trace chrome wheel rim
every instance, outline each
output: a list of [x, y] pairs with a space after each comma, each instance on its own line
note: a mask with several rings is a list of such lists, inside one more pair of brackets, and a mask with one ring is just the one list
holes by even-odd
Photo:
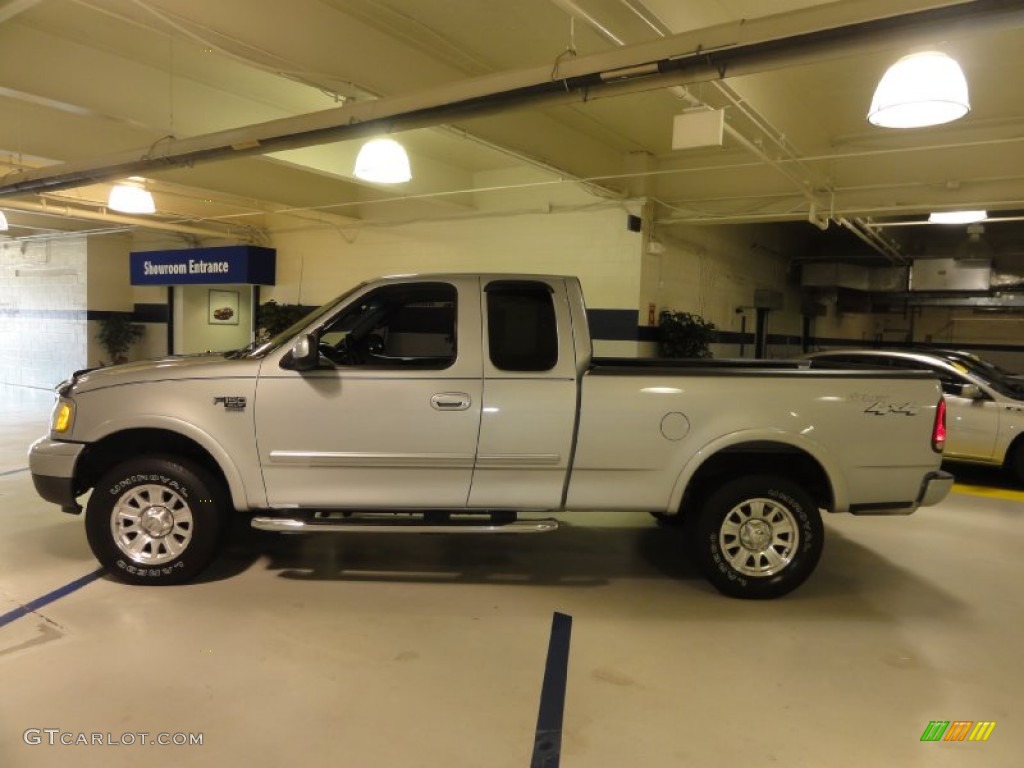
[[113, 509], [111, 517], [111, 532], [118, 549], [134, 562], [147, 565], [160, 565], [175, 559], [188, 547], [193, 535], [193, 519], [190, 507], [183, 497], [175, 491], [160, 485], [143, 485], [134, 488], [119, 498]]
[[766, 498], [753, 498], [742, 501], [727, 513], [719, 531], [719, 546], [726, 560], [735, 571], [750, 577], [765, 577], [777, 574], [790, 564], [798, 549], [800, 538], [799, 528], [795, 516], [789, 508], [775, 500]]

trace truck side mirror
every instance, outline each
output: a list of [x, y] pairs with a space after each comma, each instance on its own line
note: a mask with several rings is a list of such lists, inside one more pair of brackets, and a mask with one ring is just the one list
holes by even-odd
[[301, 334], [294, 342], [290, 350], [281, 362], [282, 367], [301, 371], [314, 369], [318, 366], [319, 358], [319, 351], [317, 342], [312, 334]]

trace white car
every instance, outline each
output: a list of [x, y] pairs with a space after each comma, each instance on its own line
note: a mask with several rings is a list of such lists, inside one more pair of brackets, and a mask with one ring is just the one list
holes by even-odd
[[1009, 371], [988, 360], [981, 358], [973, 353], [961, 350], [943, 349], [935, 349], [933, 353], [948, 360], [961, 363], [971, 370], [977, 370], [983, 377], [993, 379], [1015, 390], [1019, 399], [1024, 399], [1024, 375]]
[[1010, 471], [1018, 481], [1024, 483], [1024, 381], [969, 353], [946, 350], [927, 351], [887, 349], [826, 350], [808, 355], [813, 367], [854, 365], [931, 371], [940, 378], [947, 405], [947, 439], [944, 457], [949, 460], [1000, 466]]

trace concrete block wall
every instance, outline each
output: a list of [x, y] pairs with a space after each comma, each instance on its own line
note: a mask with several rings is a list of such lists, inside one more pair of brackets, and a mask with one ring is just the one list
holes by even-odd
[[0, 383], [51, 389], [76, 369], [85, 367], [87, 339], [87, 243], [84, 237], [39, 241], [7, 242], [0, 244]]
[[[757, 225], [718, 227], [690, 225], [655, 230], [645, 248], [641, 302], [645, 308], [654, 303], [656, 315], [664, 309], [698, 314], [726, 335], [739, 334], [745, 330], [752, 340], [756, 325], [756, 313], [753, 306], [755, 289], [769, 289], [783, 294], [783, 308], [769, 312], [767, 323], [768, 336], [799, 339], [802, 329], [800, 289], [789, 268], [789, 236], [777, 226]], [[753, 357], [753, 344], [724, 343], [711, 346], [715, 357]], [[782, 358], [801, 354], [800, 343], [776, 343], [768, 345], [767, 356]]]
[[826, 316], [814, 319], [813, 336], [817, 339], [813, 349], [846, 348], [861, 346], [870, 347], [879, 344], [906, 346], [931, 345], [970, 351], [1011, 371], [1024, 373], [1024, 317], [1017, 313], [994, 312], [963, 307], [911, 307], [903, 311], [880, 313], [842, 313], [837, 310], [836, 302], [825, 299]]
[[[277, 286], [263, 288], [260, 300], [319, 305], [362, 281], [387, 274], [438, 272], [552, 273], [580, 276], [589, 308], [637, 312], [639, 304], [641, 235], [627, 228], [628, 215], [639, 210], [626, 204], [604, 204], [594, 207], [553, 212], [525, 212], [466, 219], [453, 222], [416, 222], [379, 227], [353, 227], [350, 231], [324, 227], [299, 230], [282, 230], [273, 234], [273, 246], [278, 249]], [[605, 342], [594, 345], [597, 354], [635, 353], [636, 342]]]
[[[525, 196], [519, 209], [486, 210], [447, 221], [396, 222], [385, 226], [295, 227], [294, 219], [271, 219], [272, 246], [278, 249], [278, 285], [261, 289], [261, 300], [317, 305], [363, 280], [394, 273], [451, 271], [534, 272], [579, 275], [591, 311], [601, 316], [599, 326], [616, 330], [594, 342], [596, 355], [656, 355], [656, 315], [664, 308], [698, 313], [727, 335], [729, 342], [712, 346], [715, 357], [752, 357], [756, 313], [752, 307], [755, 289], [779, 291], [784, 305], [768, 315], [769, 357], [798, 356], [803, 325], [799, 284], [790, 267], [788, 231], [775, 226], [685, 227], [630, 229], [627, 217], [645, 214], [642, 202], [565, 199], [559, 205], [531, 206]], [[75, 369], [95, 365], [108, 357], [95, 340], [99, 324], [88, 313], [131, 312], [140, 304], [165, 305], [168, 289], [129, 285], [128, 251], [188, 245], [168, 235], [138, 234], [0, 244], [0, 382], [50, 388]], [[972, 349], [1014, 370], [1024, 370], [1024, 321], [1017, 316], [984, 315], [967, 309], [927, 309], [908, 316], [843, 313], [826, 301], [826, 315], [812, 319], [811, 337], [871, 342], [911, 331], [915, 342], [931, 341]], [[143, 340], [130, 352], [133, 360], [167, 353], [167, 324], [150, 322]], [[738, 342], [744, 319], [748, 342], [743, 349]], [[648, 323], [653, 304], [655, 323]]]
[[927, 307], [919, 309], [914, 326], [915, 341], [969, 350], [1013, 372], [1024, 373], [1024, 317], [1018, 314], [1006, 314], [968, 308]]

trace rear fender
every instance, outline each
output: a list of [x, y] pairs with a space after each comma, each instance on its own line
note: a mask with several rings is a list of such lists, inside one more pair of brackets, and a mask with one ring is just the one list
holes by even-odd
[[[734, 432], [713, 440], [696, 451], [685, 465], [676, 479], [666, 512], [671, 515], [679, 511], [685, 494], [692, 480], [706, 463], [728, 449], [752, 443], [777, 446], [784, 450], [788, 449], [802, 452], [818, 463], [825, 473], [831, 493], [833, 512], [848, 511], [850, 502], [846, 478], [839, 463], [826, 452], [819, 444], [802, 436], [774, 429], [759, 429]], [[749, 474], [758, 474], [758, 467], [750, 467]]]

